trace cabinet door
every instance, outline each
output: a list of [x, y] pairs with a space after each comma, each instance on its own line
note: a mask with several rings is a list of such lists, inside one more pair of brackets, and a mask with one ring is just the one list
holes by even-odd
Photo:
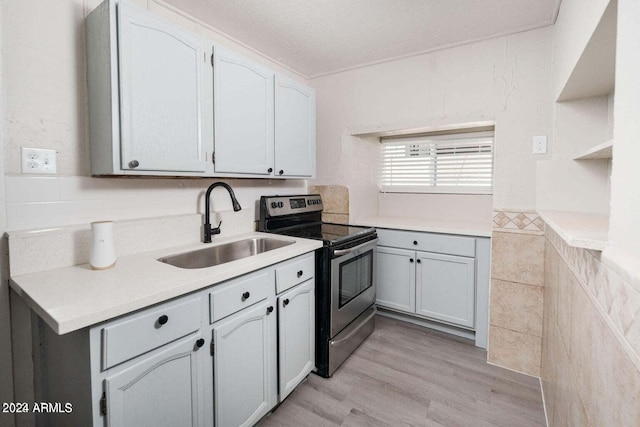
[[312, 177], [315, 173], [316, 127], [315, 93], [313, 89], [278, 75], [275, 80], [275, 172], [278, 176]]
[[465, 327], [473, 328], [475, 315], [475, 259], [471, 258], [422, 252], [417, 252], [417, 269], [416, 313], [425, 316]]
[[315, 313], [314, 280], [309, 280], [284, 293], [278, 297], [278, 311], [279, 375], [279, 388], [280, 401], [284, 400], [295, 388], [315, 367]]
[[214, 129], [215, 161], [214, 168], [216, 173], [229, 173], [269, 175], [273, 173], [274, 113], [274, 76], [273, 72], [235, 53], [216, 46], [214, 50]]
[[415, 313], [415, 295], [416, 289], [415, 252], [413, 251], [378, 246], [377, 251], [377, 273], [376, 304], [380, 306], [407, 312], [411, 313]]
[[121, 167], [125, 170], [205, 172], [207, 168], [207, 151], [212, 149], [211, 143], [205, 148], [202, 135], [202, 68], [206, 65], [202, 43], [198, 38], [167, 23], [146, 12], [124, 3], [118, 3], [118, 14], [121, 144]]
[[150, 357], [141, 357], [139, 362], [135, 363], [130, 367], [105, 379], [104, 383], [107, 408], [107, 425], [111, 427], [130, 426], [142, 427], [146, 426], [155, 427], [160, 425], [183, 426], [200, 426], [199, 399], [201, 389], [197, 359], [199, 354], [204, 354], [205, 349], [198, 347], [195, 343], [201, 336], [194, 336], [172, 345]]
[[[255, 423], [277, 403], [276, 329], [277, 325], [273, 301], [265, 301], [213, 325], [213, 339], [215, 344], [214, 357], [214, 381], [215, 425], [221, 427], [249, 426]], [[267, 307], [272, 307], [270, 314]]]

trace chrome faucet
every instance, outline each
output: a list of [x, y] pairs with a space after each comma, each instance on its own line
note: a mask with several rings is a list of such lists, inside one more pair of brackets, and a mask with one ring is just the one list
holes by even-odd
[[205, 218], [203, 242], [206, 243], [211, 243], [211, 239], [212, 235], [220, 234], [220, 227], [222, 220], [215, 229], [211, 227], [210, 218], [210, 197], [212, 190], [216, 187], [221, 186], [225, 188], [229, 193], [233, 206], [233, 210], [236, 212], [241, 210], [241, 207], [231, 187], [227, 184], [223, 182], [215, 182], [209, 186], [206, 192], [205, 197]]

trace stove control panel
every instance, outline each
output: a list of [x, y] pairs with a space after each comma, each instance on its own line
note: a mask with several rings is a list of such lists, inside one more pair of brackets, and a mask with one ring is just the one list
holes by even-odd
[[274, 217], [287, 215], [322, 211], [323, 207], [321, 197], [318, 193], [313, 195], [281, 196], [263, 196], [261, 199], [261, 209], [266, 211], [267, 217]]

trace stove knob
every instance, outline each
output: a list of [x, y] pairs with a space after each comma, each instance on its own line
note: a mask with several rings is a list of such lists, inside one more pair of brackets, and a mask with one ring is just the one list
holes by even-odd
[[283, 208], [284, 207], [284, 203], [282, 202], [278, 202], [278, 206], [279, 208]]
[[276, 202], [272, 202], [271, 204], [271, 208], [275, 208], [274, 209], [278, 207], [278, 204]]

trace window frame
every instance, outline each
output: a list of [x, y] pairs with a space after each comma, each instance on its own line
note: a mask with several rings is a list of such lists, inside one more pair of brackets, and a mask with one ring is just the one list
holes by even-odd
[[[380, 160], [378, 185], [381, 193], [453, 194], [493, 195], [495, 152], [495, 131], [493, 126], [484, 128], [468, 129], [454, 129], [446, 131], [388, 137], [380, 137]], [[423, 165], [425, 174], [422, 179], [433, 183], [429, 184], [412, 183], [408, 184], [392, 184], [391, 158], [394, 154], [389, 151], [385, 151], [385, 144], [393, 144], [397, 147], [404, 147], [405, 152], [421, 152], [420, 145], [427, 146], [432, 153], [426, 155], [431, 158], [431, 166], [427, 160], [412, 171], [409, 166], [404, 167], [409, 175], [419, 173], [418, 167]], [[476, 185], [451, 184], [452, 181], [461, 180], [467, 182], [473, 180], [474, 174], [483, 184]], [[453, 161], [456, 154], [464, 157], [465, 153], [473, 154], [476, 147], [480, 156]], [[438, 173], [438, 163], [444, 161], [448, 168], [444, 168], [445, 172]], [[472, 162], [468, 166], [467, 175], [463, 168], [466, 161]], [[487, 161], [486, 150], [488, 146], [491, 157]], [[398, 159], [409, 159], [411, 155], [406, 153], [404, 157], [398, 157]], [[461, 168], [456, 174], [452, 169], [456, 167]], [[427, 156], [417, 154], [415, 158]], [[406, 175], [403, 180], [411, 180]], [[486, 184], [487, 175], [490, 183]], [[396, 155], [402, 152], [398, 149]], [[402, 166], [403, 162], [397, 163]]]

